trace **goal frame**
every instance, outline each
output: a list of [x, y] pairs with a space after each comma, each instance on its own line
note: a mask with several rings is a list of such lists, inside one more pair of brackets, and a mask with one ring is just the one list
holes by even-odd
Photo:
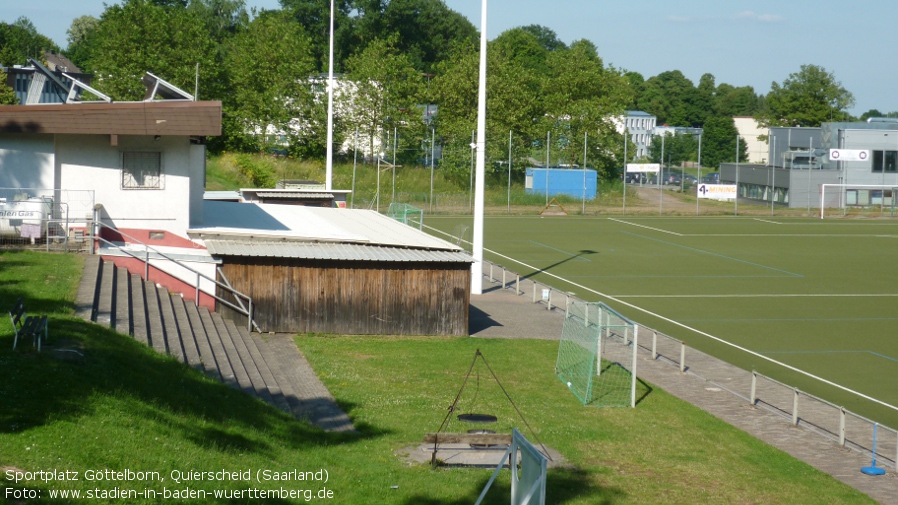
[[[636, 399], [637, 378], [638, 324], [601, 302], [593, 303], [578, 301], [569, 301], [566, 308], [564, 324], [555, 369], [556, 375], [583, 405], [594, 405], [597, 399], [593, 397], [594, 385], [608, 386], [607, 381], [603, 384], [602, 362], [618, 365], [629, 373], [628, 396], [626, 404], [619, 401], [603, 406], [635, 407]], [[606, 389], [599, 396], [604, 396], [606, 391], [621, 391], [619, 386]], [[572, 382], [578, 382], [575, 388]], [[571, 360], [572, 352], [575, 359]]]
[[820, 220], [825, 219], [825, 211], [827, 207], [825, 205], [828, 188], [837, 190], [840, 197], [840, 205], [838, 209], [846, 210], [848, 206], [847, 201], [843, 201], [841, 195], [844, 195], [846, 190], [855, 189], [880, 190], [884, 191], [888, 190], [892, 191], [891, 203], [888, 205], [893, 215], [896, 208], [896, 200], [898, 200], [898, 185], [894, 184], [889, 185], [877, 184], [859, 184], [837, 183], [826, 183], [820, 185]]

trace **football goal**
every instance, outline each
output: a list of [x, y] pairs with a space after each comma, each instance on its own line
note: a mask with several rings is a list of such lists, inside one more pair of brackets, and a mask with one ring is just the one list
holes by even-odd
[[387, 211], [387, 216], [403, 223], [421, 230], [423, 226], [423, 209], [404, 203], [397, 203], [391, 203]]
[[898, 186], [890, 185], [833, 184], [821, 184], [820, 203], [820, 218], [843, 216], [850, 213], [854, 214], [876, 216], [895, 216], [896, 206], [898, 202]]
[[592, 303], [573, 301], [568, 305], [562, 331], [555, 371], [557, 376], [584, 405], [606, 407], [636, 407], [636, 361], [638, 338], [636, 324], [603, 303]]

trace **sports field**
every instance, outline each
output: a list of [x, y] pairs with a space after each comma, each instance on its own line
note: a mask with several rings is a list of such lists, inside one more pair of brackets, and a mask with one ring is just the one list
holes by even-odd
[[[484, 239], [485, 257], [521, 274], [590, 301], [603, 301], [634, 320], [744, 368], [754, 369], [890, 426], [898, 428], [898, 412], [799, 374], [703, 335], [710, 335], [898, 407], [898, 222], [736, 217], [618, 217], [486, 217]], [[471, 226], [471, 218], [427, 216], [424, 224], [452, 235], [461, 223]]]

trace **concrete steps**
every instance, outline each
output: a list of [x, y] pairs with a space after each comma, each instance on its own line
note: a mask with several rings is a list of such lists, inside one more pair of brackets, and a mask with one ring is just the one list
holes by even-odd
[[76, 315], [131, 336], [162, 354], [166, 354], [230, 386], [258, 398], [295, 417], [307, 420], [327, 431], [355, 431], [351, 421], [342, 411], [289, 337], [263, 338], [209, 310], [149, 282], [96, 256], [90, 256], [86, 261], [76, 300]]

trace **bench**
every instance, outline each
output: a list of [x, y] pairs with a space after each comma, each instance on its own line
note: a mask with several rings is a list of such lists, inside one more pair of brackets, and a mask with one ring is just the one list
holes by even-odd
[[41, 337], [46, 341], [48, 337], [48, 319], [46, 315], [38, 316], [30, 316], [26, 315], [24, 302], [20, 296], [14, 307], [9, 312], [10, 319], [12, 323], [15, 333], [13, 349], [17, 347], [17, 342], [20, 336], [27, 337], [31, 337], [39, 352], [41, 348]]

